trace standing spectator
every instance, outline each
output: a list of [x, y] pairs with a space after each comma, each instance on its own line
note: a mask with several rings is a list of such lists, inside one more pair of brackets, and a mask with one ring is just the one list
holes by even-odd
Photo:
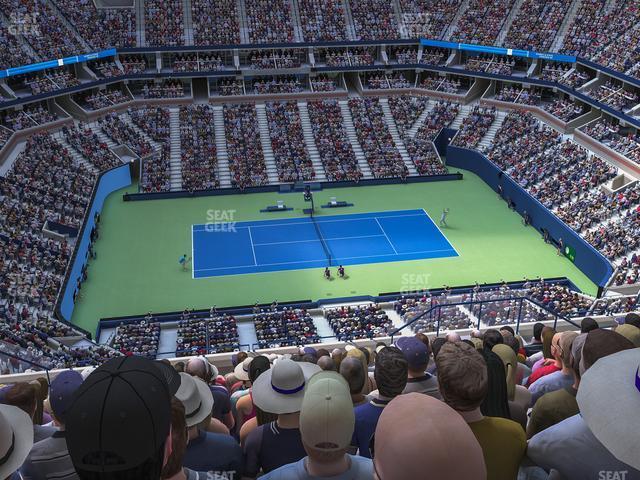
[[300, 428], [303, 445], [308, 456], [294, 463], [281, 467], [262, 477], [266, 480], [332, 479], [339, 478], [354, 480], [370, 480], [373, 476], [372, 460], [357, 456], [350, 456], [347, 452], [354, 429], [355, 418], [349, 386], [343, 377], [335, 372], [322, 372], [314, 375], [310, 380], [305, 392], [300, 414]]
[[441, 398], [438, 388], [438, 384], [436, 376], [426, 372], [429, 361], [429, 351], [427, 345], [415, 337], [401, 337], [396, 343], [397, 347], [401, 350], [407, 361], [408, 367], [408, 378], [406, 387], [404, 389], [403, 393], [408, 393], [413, 392], [426, 394], [439, 399]]
[[468, 426], [457, 412], [442, 402], [427, 395], [414, 393], [399, 396], [391, 401], [380, 417], [375, 433], [374, 452], [373, 462], [377, 480], [398, 480], [431, 478], [441, 480], [477, 480], [494, 479], [487, 474], [481, 447]]
[[542, 358], [535, 363], [532, 368], [532, 373], [528, 378], [526, 386], [528, 388], [536, 381], [544, 376], [560, 370], [559, 362], [554, 358], [551, 352], [551, 346], [558, 340], [556, 332], [552, 328], [544, 326], [542, 336], [543, 343]]
[[352, 444], [358, 448], [360, 456], [371, 458], [371, 453], [369, 449], [370, 442], [375, 432], [378, 420], [384, 409], [392, 399], [401, 394], [406, 386], [408, 370], [408, 363], [401, 350], [396, 347], [384, 347], [377, 353], [374, 376], [378, 389], [378, 393], [370, 402], [355, 408], [355, 426]]
[[571, 386], [574, 381], [570, 363], [571, 347], [573, 340], [578, 336], [577, 332], [566, 331], [555, 335], [552, 342], [552, 354], [557, 364], [560, 364], [561, 369], [539, 379], [532, 384], [529, 389], [532, 394], [531, 405], [533, 407], [539, 398], [545, 394], [551, 392]]
[[204, 357], [192, 357], [187, 363], [185, 372], [202, 380], [208, 385], [212, 393], [214, 401], [212, 413], [212, 417], [221, 422], [230, 430], [235, 426], [235, 420], [232, 411], [228, 391], [224, 386], [210, 383], [218, 377], [218, 370], [216, 366], [212, 364]]
[[115, 358], [105, 363], [90, 374], [77, 391], [72, 404], [67, 411], [66, 426], [67, 445], [75, 470], [81, 480], [108, 480], [122, 478], [134, 478], [142, 480], [158, 480], [171, 452], [170, 430], [171, 410], [171, 399], [176, 390], [172, 383], [154, 362], [137, 356]]
[[492, 480], [512, 480], [517, 478], [519, 466], [526, 452], [526, 438], [524, 430], [516, 422], [498, 417], [485, 417], [479, 408], [489, 388], [487, 367], [482, 357], [474, 348], [463, 342], [458, 343], [446, 343], [441, 349], [437, 357], [438, 377], [441, 393], [445, 402], [457, 411], [468, 424], [482, 447], [487, 470], [487, 477]]
[[[175, 396], [184, 406], [188, 438], [189, 442], [183, 460], [183, 465], [192, 470], [217, 474], [221, 472], [234, 472], [238, 477], [242, 472], [242, 453], [240, 448], [231, 436], [218, 433], [207, 432], [205, 427], [209, 426], [214, 399], [209, 388], [202, 380], [180, 372], [180, 387]], [[216, 452], [216, 455], [211, 455], [211, 452]]]
[[[517, 362], [517, 358], [512, 348], [504, 344], [500, 344], [493, 347], [492, 351], [501, 358], [505, 368], [505, 372], [507, 387], [508, 404], [509, 408], [510, 418], [519, 423], [525, 431], [528, 419], [526, 414], [530, 403], [531, 396], [525, 388], [516, 384]], [[516, 398], [516, 390], [518, 386], [527, 392], [526, 402], [518, 402]]]
[[533, 337], [531, 343], [525, 346], [525, 352], [528, 357], [538, 352], [542, 351], [542, 339], [541, 341], [542, 330], [545, 325], [539, 322], [534, 324], [533, 329]]
[[208, 473], [202, 472], [195, 472], [187, 468], [183, 467], [183, 461], [188, 441], [188, 432], [185, 419], [185, 407], [178, 399], [174, 397], [171, 402], [171, 431], [172, 451], [167, 462], [162, 471], [162, 480], [207, 480]]
[[[37, 409], [36, 388], [34, 385], [27, 383], [18, 383], [11, 386], [4, 394], [3, 403], [14, 406], [19, 408], [29, 415], [32, 420], [32, 422]], [[33, 429], [34, 433], [33, 440], [36, 443], [48, 438], [56, 432], [56, 428], [33, 424]]]
[[[548, 471], [555, 470], [566, 480], [596, 480], [600, 471], [620, 472], [625, 470], [629, 471], [630, 467], [618, 460], [610, 453], [594, 435], [581, 415], [577, 414], [550, 427], [533, 436], [529, 441], [527, 455], [534, 463]], [[633, 348], [633, 344], [627, 339], [612, 331], [597, 329], [587, 334], [582, 351], [579, 369], [581, 378], [578, 387], [578, 399], [580, 394], [582, 379], [591, 367], [609, 355]], [[634, 415], [630, 412], [620, 412], [619, 421], [615, 422], [616, 427]], [[640, 479], [640, 472], [634, 471], [632, 475], [626, 475], [627, 480]], [[609, 408], [618, 408], [618, 403], [624, 399], [611, 397], [616, 404]], [[615, 370], [619, 367], [614, 364], [611, 370]], [[614, 376], [618, 378], [619, 372], [615, 372]], [[603, 374], [601, 369], [598, 375]], [[637, 361], [634, 368], [638, 367]]]
[[266, 473], [287, 464], [296, 462], [306, 456], [302, 443], [299, 426], [300, 414], [305, 388], [311, 376], [321, 370], [317, 365], [306, 362], [297, 362], [287, 359], [279, 359], [272, 368], [259, 375], [253, 387], [252, 395], [255, 405], [263, 411], [279, 415], [277, 420], [257, 428], [248, 435], [245, 445], [245, 478], [255, 478], [261, 470]]
[[49, 400], [54, 422], [59, 429], [51, 437], [35, 443], [22, 469], [22, 473], [25, 480], [47, 480], [52, 478], [68, 480], [75, 480], [79, 478], [75, 471], [68, 451], [65, 433], [65, 427], [67, 412], [73, 400], [73, 396], [83, 382], [81, 374], [72, 370], [66, 370], [57, 375], [51, 383]]
[[365, 385], [365, 381], [366, 373], [362, 363], [358, 358], [349, 356], [341, 362], [339, 372], [346, 381], [349, 387], [352, 401], [354, 408], [367, 402], [367, 399], [362, 392]]
[[[239, 418], [238, 424], [241, 425], [239, 436], [242, 445], [249, 434], [259, 426], [277, 420], [277, 415], [265, 412], [255, 406], [252, 398], [251, 389], [249, 389], [249, 393], [238, 399], [236, 406], [237, 414]], [[259, 356], [253, 358], [249, 366], [249, 380], [253, 384], [260, 375], [271, 368], [269, 359], [265, 356]]]
[[21, 409], [12, 405], [0, 404], [0, 457], [3, 461], [0, 464], [0, 478], [10, 480], [20, 480], [21, 477], [16, 473], [26, 458], [33, 444], [33, 431], [31, 419], [28, 414]]

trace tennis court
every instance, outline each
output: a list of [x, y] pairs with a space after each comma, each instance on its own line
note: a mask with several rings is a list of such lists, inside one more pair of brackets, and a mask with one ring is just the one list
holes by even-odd
[[457, 252], [423, 209], [358, 214], [322, 216], [222, 224], [192, 225], [192, 259], [193, 277], [198, 278], [253, 273], [320, 268], [328, 266], [367, 264], [459, 256]]

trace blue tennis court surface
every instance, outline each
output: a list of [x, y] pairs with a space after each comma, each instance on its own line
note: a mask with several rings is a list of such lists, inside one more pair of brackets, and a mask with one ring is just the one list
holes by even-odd
[[403, 261], [458, 256], [456, 251], [424, 210], [406, 210], [372, 213], [315, 217], [315, 223], [310, 217], [234, 223], [233, 228], [220, 228], [216, 225], [196, 225], [192, 226], [193, 274], [194, 278], [314, 268], [323, 268], [328, 265], [336, 266]]

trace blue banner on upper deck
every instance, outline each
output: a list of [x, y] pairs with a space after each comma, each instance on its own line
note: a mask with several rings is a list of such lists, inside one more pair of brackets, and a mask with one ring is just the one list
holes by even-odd
[[482, 45], [469, 44], [427, 39], [421, 39], [420, 41], [423, 46], [461, 50], [473, 52], [511, 56], [527, 58], [540, 59], [562, 62], [574, 63], [578, 60], [575, 56], [546, 52], [539, 52]]
[[106, 50], [63, 58], [16, 67], [11, 68], [4, 70], [0, 70], [0, 79], [47, 69], [60, 67], [65, 65], [69, 65], [108, 57], [112, 57], [116, 55], [116, 48]]

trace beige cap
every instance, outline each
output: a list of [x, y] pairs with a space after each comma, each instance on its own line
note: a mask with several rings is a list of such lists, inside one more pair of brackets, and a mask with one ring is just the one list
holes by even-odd
[[624, 324], [619, 326], [615, 330], [615, 332], [623, 336], [629, 340], [633, 343], [635, 347], [640, 347], [640, 328], [634, 326], [630, 324]]
[[347, 383], [341, 375], [334, 371], [322, 371], [311, 377], [304, 395], [300, 415], [300, 430], [303, 442], [310, 447], [326, 451], [333, 451], [343, 449], [350, 445], [354, 429], [355, 419], [352, 401]]

